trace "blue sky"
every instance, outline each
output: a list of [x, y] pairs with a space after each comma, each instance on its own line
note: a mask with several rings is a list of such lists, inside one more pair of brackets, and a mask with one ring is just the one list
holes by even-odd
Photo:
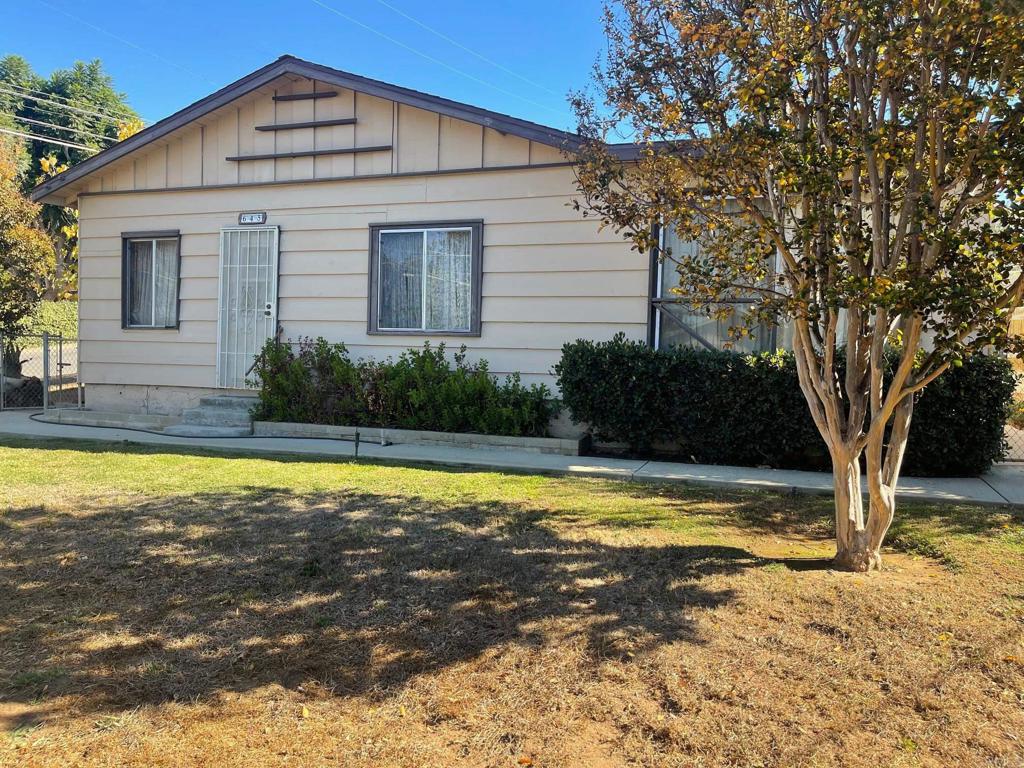
[[148, 121], [157, 120], [286, 53], [331, 66], [561, 128], [574, 128], [565, 93], [589, 83], [591, 67], [603, 44], [600, 0], [436, 0], [429, 2], [410, 0], [151, 0], [87, 2], [64, 0], [1, 0], [0, 54], [20, 53], [41, 75], [82, 60], [100, 58], [132, 105]]

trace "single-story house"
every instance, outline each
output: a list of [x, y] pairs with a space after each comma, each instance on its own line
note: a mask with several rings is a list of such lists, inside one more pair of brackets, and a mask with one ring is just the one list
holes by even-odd
[[[519, 372], [525, 381], [551, 383], [562, 344], [578, 338], [608, 339], [618, 332], [659, 345], [682, 341], [718, 346], [727, 326], [660, 303], [659, 298], [674, 282], [648, 254], [635, 252], [623, 238], [572, 208], [576, 187], [572, 158], [579, 136], [519, 119], [285, 56], [45, 182], [32, 193], [36, 200], [79, 209], [80, 372], [91, 408], [174, 415], [205, 395], [244, 390], [254, 355], [268, 337], [322, 337], [346, 344], [355, 358], [393, 356], [426, 340], [467, 347], [470, 359], [486, 358], [495, 374]], [[621, 145], [614, 148], [627, 161], [636, 147]], [[770, 332], [757, 343], [773, 346]]]

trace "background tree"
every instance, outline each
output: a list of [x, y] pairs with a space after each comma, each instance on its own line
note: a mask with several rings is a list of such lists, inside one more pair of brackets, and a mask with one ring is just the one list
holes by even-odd
[[43, 295], [47, 279], [54, 267], [54, 252], [51, 240], [38, 225], [39, 207], [27, 199], [18, 187], [18, 148], [4, 137], [0, 137], [0, 333], [4, 338], [3, 355], [3, 374], [8, 372], [10, 352], [17, 356], [16, 337], [25, 330], [25, 324], [35, 310]]
[[[893, 518], [896, 488], [917, 392], [966, 355], [986, 347], [1009, 349], [1008, 321], [1022, 299], [1024, 156], [1021, 91], [1024, 80], [1024, 5], [988, 0], [625, 0], [605, 11], [608, 56], [594, 69], [601, 105], [582, 93], [573, 96], [582, 132], [589, 140], [577, 172], [585, 210], [629, 235], [641, 250], [658, 246], [650, 224], [659, 220], [700, 245], [697, 255], [660, 253], [679, 272], [679, 293], [696, 306], [724, 317], [736, 297], [756, 297], [737, 335], [764, 321], [790, 324], [801, 389], [831, 455], [835, 480], [837, 564], [860, 571], [881, 566], [880, 547]], [[644, 145], [638, 163], [622, 165], [604, 147], [618, 130]], [[868, 510], [861, 499], [862, 461], [867, 470]]]
[[[0, 59], [0, 127], [49, 140], [18, 138], [20, 151], [16, 159], [22, 189], [26, 192], [42, 180], [85, 159], [140, 130], [142, 126], [137, 114], [128, 105], [124, 95], [114, 89], [111, 77], [105, 73], [100, 61], [76, 62], [72, 68], [55, 70], [48, 79], [38, 76], [21, 56], [9, 55]], [[77, 216], [73, 210], [57, 206], [45, 205], [40, 210], [40, 221], [53, 242], [57, 263], [47, 287], [47, 298], [57, 298], [75, 289], [77, 274]]]

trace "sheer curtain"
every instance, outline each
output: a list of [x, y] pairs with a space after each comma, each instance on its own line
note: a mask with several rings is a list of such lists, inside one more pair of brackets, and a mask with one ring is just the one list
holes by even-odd
[[149, 326], [153, 325], [153, 252], [153, 241], [134, 241], [129, 243], [129, 325]]
[[381, 233], [379, 245], [379, 273], [378, 277], [379, 307], [378, 327], [388, 329], [418, 329], [422, 327], [423, 247], [423, 231], [418, 231]]
[[153, 326], [172, 326], [176, 324], [176, 308], [178, 272], [177, 240], [157, 240], [154, 258], [155, 280], [155, 293], [153, 301]]
[[427, 274], [426, 329], [447, 330], [469, 330], [471, 309], [471, 231], [428, 231], [426, 238], [426, 270]]

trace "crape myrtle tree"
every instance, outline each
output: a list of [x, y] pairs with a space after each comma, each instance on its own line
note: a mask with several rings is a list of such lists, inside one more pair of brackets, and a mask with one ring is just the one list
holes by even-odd
[[[1024, 80], [1024, 2], [975, 0], [625, 0], [604, 10], [607, 52], [595, 68], [595, 91], [572, 95], [584, 141], [577, 168], [581, 209], [627, 235], [641, 251], [659, 247], [655, 221], [699, 245], [684, 255], [662, 248], [659, 255], [679, 273], [678, 295], [696, 307], [724, 319], [743, 306], [732, 332], [740, 337], [761, 322], [788, 324], [803, 394], [833, 460], [838, 566], [863, 572], [881, 567], [880, 547], [894, 517], [896, 488], [917, 393], [966, 356], [981, 349], [1020, 350], [1008, 332], [1009, 319], [1022, 300], [1024, 156], [1021, 91]], [[621, 162], [607, 147], [618, 134], [641, 144], [637, 162]], [[862, 472], [866, 473], [868, 499], [862, 499]]]

